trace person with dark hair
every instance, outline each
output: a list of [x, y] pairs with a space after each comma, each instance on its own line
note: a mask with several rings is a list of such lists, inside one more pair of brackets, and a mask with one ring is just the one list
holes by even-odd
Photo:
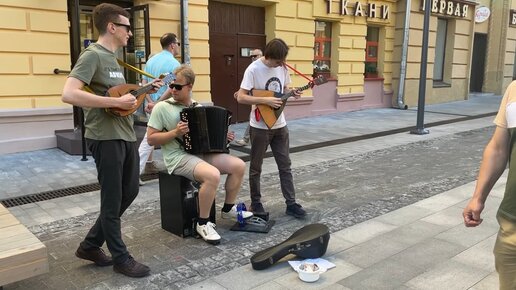
[[[160, 39], [161, 46], [163, 50], [159, 53], [151, 57], [147, 62], [145, 66], [145, 71], [151, 75], [157, 77], [166, 73], [172, 73], [180, 65], [179, 61], [175, 58], [179, 53], [180, 44], [177, 39], [177, 36], [173, 33], [165, 33]], [[139, 171], [140, 175], [145, 171], [151, 173], [159, 171], [152, 159], [152, 153], [154, 149], [154, 146], [149, 145], [147, 139], [147, 134], [145, 134], [138, 150], [139, 151], [140, 161]], [[146, 100], [145, 111], [149, 117], [154, 106], [158, 101], [169, 98], [170, 94], [164, 94], [168, 88], [164, 85], [156, 93], [147, 95]], [[143, 82], [144, 84], [152, 80], [148, 77], [144, 76]], [[143, 181], [139, 178], [139, 184], [144, 185]]]
[[[245, 164], [240, 158], [224, 153], [210, 153], [195, 155], [187, 153], [178, 139], [182, 138], [189, 130], [188, 123], [180, 120], [180, 114], [183, 109], [194, 105], [191, 95], [195, 79], [195, 74], [189, 66], [183, 64], [175, 70], [176, 80], [170, 87], [173, 98], [156, 104], [149, 121], [147, 130], [149, 145], [161, 145], [164, 160], [169, 173], [185, 177], [202, 183], [198, 193], [199, 201], [199, 215], [195, 230], [205, 241], [211, 244], [219, 244], [221, 238], [215, 229], [215, 225], [209, 221], [210, 212], [219, 184], [221, 174], [227, 174], [225, 185], [226, 196], [221, 212], [221, 217], [224, 218], [237, 220], [237, 212], [235, 202], [242, 183], [245, 170]], [[243, 210], [242, 214], [244, 218], [252, 217], [252, 213]], [[234, 132], [228, 132], [227, 138], [231, 141], [234, 137]]]
[[[132, 35], [128, 12], [122, 8], [113, 4], [103, 3], [93, 9], [93, 21], [99, 33], [98, 41], [90, 45], [82, 52], [65, 83], [62, 94], [62, 101], [77, 106], [83, 107], [85, 120], [85, 136], [88, 146], [96, 165], [100, 187], [100, 213], [95, 223], [79, 246], [75, 254], [79, 258], [94, 262], [98, 266], [112, 265], [115, 271], [131, 277], [143, 277], [150, 273], [149, 267], [134, 260], [122, 239], [121, 228], [121, 216], [137, 196], [139, 190], [138, 183], [138, 169], [139, 161], [132, 115], [121, 117], [108, 113], [105, 108], [119, 108], [128, 110], [136, 108], [137, 100], [130, 92], [119, 97], [110, 97], [105, 95], [109, 88], [126, 83], [123, 72], [117, 62], [116, 51], [125, 46]], [[105, 241], [112, 257], [107, 256], [101, 248]], [[153, 84], [156, 90], [163, 83], [156, 79]]]
[[[261, 197], [260, 181], [263, 161], [268, 146], [270, 146], [278, 168], [282, 193], [286, 201], [286, 214], [291, 215], [297, 218], [303, 218], [307, 212], [296, 202], [294, 185], [291, 170], [291, 161], [289, 155], [289, 133], [284, 113], [279, 116], [277, 122], [269, 129], [259, 115], [257, 107], [253, 106], [250, 115], [250, 126], [251, 154], [249, 176], [251, 203], [250, 209], [254, 212], [264, 212]], [[274, 108], [279, 108], [282, 104], [281, 98], [272, 97], [262, 97], [252, 96], [251, 90], [255, 89], [272, 91], [276, 93], [285, 94], [289, 92], [288, 86], [291, 81], [288, 71], [284, 64], [289, 50], [287, 45], [282, 39], [276, 38], [268, 42], [264, 50], [264, 56], [250, 64], [246, 70], [237, 97], [239, 103], [251, 105], [264, 104]], [[293, 97], [300, 98], [300, 92], [294, 90]]]

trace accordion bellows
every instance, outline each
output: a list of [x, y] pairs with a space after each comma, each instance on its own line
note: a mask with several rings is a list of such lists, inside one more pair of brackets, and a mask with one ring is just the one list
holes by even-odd
[[183, 122], [188, 122], [189, 132], [183, 136], [183, 145], [186, 151], [191, 154], [210, 153], [229, 153], [227, 137], [228, 129], [230, 124], [231, 112], [224, 108], [217, 106], [197, 106], [183, 109], [180, 117]]

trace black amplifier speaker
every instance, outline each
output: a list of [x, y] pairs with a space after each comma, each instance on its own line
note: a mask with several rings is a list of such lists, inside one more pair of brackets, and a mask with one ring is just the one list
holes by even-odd
[[[165, 171], [159, 171], [159, 185], [161, 213], [161, 223], [163, 229], [181, 237], [197, 236], [195, 229], [198, 216], [198, 203], [199, 183], [192, 181], [185, 177], [169, 174]], [[213, 202], [210, 213], [210, 221], [215, 223], [215, 204]]]

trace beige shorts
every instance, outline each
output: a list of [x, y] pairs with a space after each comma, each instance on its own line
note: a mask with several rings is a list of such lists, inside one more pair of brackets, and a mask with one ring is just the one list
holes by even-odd
[[495, 257], [495, 266], [499, 275], [500, 287], [501, 290], [512, 290], [516, 289], [516, 222], [510, 220], [499, 214], [497, 214], [497, 219], [500, 226], [493, 252]]
[[200, 158], [201, 157], [195, 155], [187, 154], [181, 160], [173, 171], [172, 173], [175, 175], [183, 176], [191, 180], [196, 181], [194, 175], [194, 170], [196, 166], [200, 163], [204, 161], [204, 160]]

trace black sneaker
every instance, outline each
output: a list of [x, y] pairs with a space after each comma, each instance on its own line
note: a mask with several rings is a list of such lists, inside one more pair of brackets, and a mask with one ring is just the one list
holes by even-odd
[[82, 259], [87, 260], [94, 262], [97, 266], [106, 266], [113, 265], [113, 262], [111, 258], [105, 254], [102, 248], [95, 248], [86, 250], [79, 246], [75, 253], [77, 257]]
[[287, 205], [286, 211], [286, 214], [289, 215], [293, 216], [296, 218], [302, 218], [306, 216], [306, 212], [302, 207], [300, 204], [296, 203], [290, 205]]
[[117, 272], [125, 275], [131, 277], [143, 277], [149, 275], [150, 271], [149, 267], [136, 261], [135, 261], [133, 257], [129, 255], [129, 256], [125, 262], [118, 264], [114, 264], [113, 268], [115, 272]]
[[248, 209], [252, 212], [257, 212], [262, 213], [260, 212], [265, 212], [264, 208], [261, 202], [253, 202], [252, 204], [251, 202], [250, 209]]

